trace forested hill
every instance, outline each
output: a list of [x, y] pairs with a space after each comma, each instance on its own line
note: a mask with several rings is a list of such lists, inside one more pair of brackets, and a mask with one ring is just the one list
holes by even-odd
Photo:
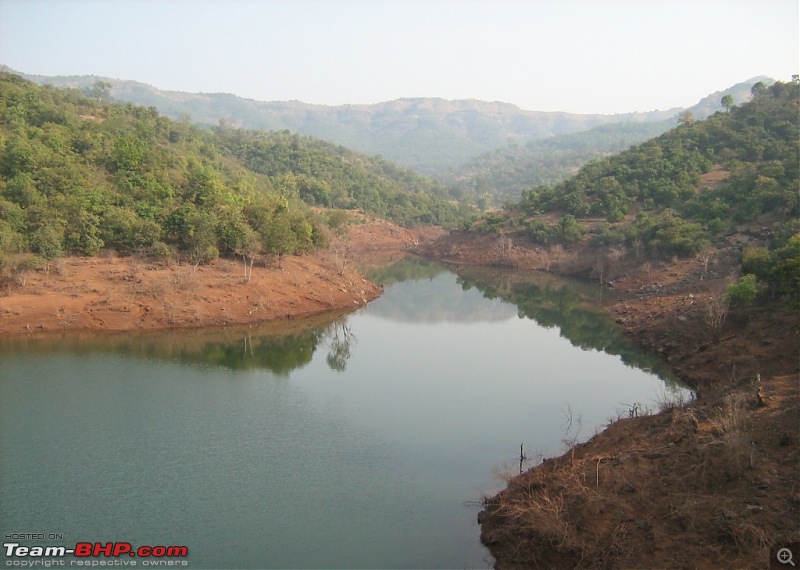
[[444, 187], [406, 169], [323, 142], [287, 132], [255, 133], [232, 129], [204, 130], [160, 116], [156, 109], [103, 101], [102, 90], [90, 99], [77, 90], [38, 86], [13, 74], [0, 72], [0, 254], [31, 251], [49, 259], [64, 253], [94, 255], [104, 248], [165, 253], [176, 249], [199, 263], [221, 254], [294, 253], [323, 244], [322, 217], [314, 214], [308, 204], [361, 209], [408, 224], [419, 222], [449, 224], [460, 218], [458, 208], [443, 198]]
[[687, 115], [680, 125], [664, 134], [616, 155], [590, 162], [574, 176], [554, 186], [541, 186], [523, 193], [522, 200], [497, 213], [487, 215], [475, 230], [525, 236], [537, 244], [582, 244], [630, 250], [656, 256], [691, 255], [731, 234], [745, 230], [770, 236], [771, 252], [745, 252], [743, 269], [765, 280], [783, 283], [779, 286], [800, 292], [800, 83], [796, 79], [793, 83], [755, 84], [751, 102], [722, 111], [700, 122]]
[[580, 167], [594, 158], [622, 151], [634, 144], [654, 137], [668, 130], [675, 122], [671, 120], [643, 123], [617, 123], [601, 126], [585, 131], [528, 142], [524, 145], [514, 144], [482, 154], [457, 168], [437, 176], [443, 182], [459, 190], [459, 197], [484, 207], [501, 205], [507, 202], [519, 200], [522, 192], [539, 186], [555, 184], [575, 174]]
[[200, 125], [217, 126], [221, 122], [245, 129], [286, 130], [323, 139], [371, 155], [380, 155], [393, 162], [429, 175], [457, 166], [484, 152], [506, 146], [510, 139], [520, 144], [553, 136], [588, 130], [599, 125], [620, 122], [641, 122], [662, 121], [675, 116], [681, 109], [612, 115], [528, 111], [507, 103], [466, 100], [451, 101], [437, 98], [408, 98], [368, 105], [350, 105], [330, 106], [307, 104], [299, 101], [277, 102], [257, 101], [223, 93], [190, 93], [167, 91], [134, 81], [92, 76], [72, 76], [58, 77], [23, 75], [36, 83], [70, 87], [91, 91], [96, 83], [107, 84], [109, 94], [115, 99], [158, 109], [160, 113], [175, 119], [183, 118]]
[[[579, 168], [591, 160], [623, 151], [633, 145], [662, 134], [676, 125], [678, 114], [666, 120], [642, 122], [621, 122], [598, 126], [589, 130], [532, 141], [522, 144], [515, 143], [484, 153], [453, 169], [436, 176], [446, 184], [459, 187], [463, 198], [484, 205], [501, 205], [506, 202], [519, 200], [522, 192], [538, 186], [556, 184], [576, 173]], [[752, 86], [760, 81], [766, 85], [771, 85], [775, 81], [764, 76], [754, 78], [708, 96], [682, 113], [690, 113], [695, 120], [704, 119], [722, 108], [722, 98], [730, 95], [735, 105], [750, 101]]]

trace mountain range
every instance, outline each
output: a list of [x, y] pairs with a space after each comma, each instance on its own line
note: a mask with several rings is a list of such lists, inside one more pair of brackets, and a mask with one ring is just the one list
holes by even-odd
[[[349, 105], [329, 106], [308, 104], [298, 101], [269, 102], [252, 100], [225, 93], [191, 93], [163, 90], [140, 82], [88, 75], [80, 76], [42, 76], [14, 72], [35, 83], [88, 90], [98, 82], [110, 83], [109, 95], [117, 100], [148, 107], [156, 107], [163, 116], [207, 126], [225, 125], [255, 130], [288, 130], [326, 140], [360, 152], [377, 155], [428, 176], [453, 169], [482, 154], [506, 146], [589, 130], [597, 126], [618, 123], [644, 123], [670, 120], [688, 109], [678, 108], [658, 111], [608, 115], [529, 111], [508, 103], [473, 100], [446, 100], [438, 98], [408, 98], [368, 105]], [[757, 81], [772, 82], [769, 78], [758, 77], [707, 97], [689, 110], [699, 119], [721, 109], [720, 98], [730, 93], [738, 104], [748, 99], [750, 87]]]

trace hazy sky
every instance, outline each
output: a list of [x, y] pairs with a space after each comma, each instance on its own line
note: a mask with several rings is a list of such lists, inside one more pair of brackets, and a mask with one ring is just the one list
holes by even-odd
[[163, 89], [197, 92], [227, 92], [259, 100], [294, 100], [322, 104], [371, 103], [405, 97], [428, 96], [510, 102], [528, 110], [610, 113], [690, 106], [706, 95], [760, 74], [787, 81], [800, 70], [799, 0], [371, 0], [0, 0], [0, 64], [29, 74], [58, 75], [89, 74], [141, 81]]

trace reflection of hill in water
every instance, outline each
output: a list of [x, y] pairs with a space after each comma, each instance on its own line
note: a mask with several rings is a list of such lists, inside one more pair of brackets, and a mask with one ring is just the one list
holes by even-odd
[[[669, 382], [673, 380], [665, 364], [654, 356], [642, 352], [627, 340], [603, 308], [611, 293], [602, 287], [554, 277], [548, 274], [469, 267], [458, 268], [458, 278], [445, 268], [420, 260], [405, 260], [372, 272], [369, 277], [385, 284], [386, 294], [369, 305], [367, 314], [397, 322], [422, 323], [451, 322], [496, 322], [519, 317], [533, 320], [542, 327], [558, 327], [561, 335], [583, 350], [596, 350], [619, 356], [625, 364], [654, 372]], [[242, 370], [261, 369], [283, 376], [310, 363], [319, 347], [327, 351], [326, 363], [334, 370], [345, 370], [354, 341], [344, 312], [291, 321], [230, 327], [222, 329], [177, 330], [148, 333], [37, 335], [4, 339], [0, 343], [0, 362], [4, 353], [23, 353], [36, 355], [67, 351], [76, 354], [113, 353], [174, 362]]]
[[[455, 275], [442, 266], [417, 258], [407, 258], [394, 264], [369, 271], [367, 277], [384, 285], [385, 294], [371, 303], [368, 310], [370, 315], [398, 322], [421, 323], [452, 322], [493, 322], [511, 319], [516, 315], [515, 307], [506, 303], [487, 303], [483, 295], [477, 291], [471, 291], [454, 286], [457, 281]], [[395, 287], [396, 283], [402, 283], [402, 287]]]
[[388, 286], [383, 296], [371, 303], [368, 314], [398, 322], [426, 323], [449, 322], [490, 322], [512, 319], [518, 312], [513, 305], [500, 302], [492, 303], [487, 301], [479, 291], [462, 291], [456, 284], [456, 277], [448, 272], [429, 279], [403, 283], [402, 287]]
[[208, 366], [219, 366], [235, 370], [267, 370], [281, 377], [310, 363], [317, 348], [322, 344], [329, 348], [328, 363], [332, 368], [340, 370], [345, 367], [352, 338], [346, 324], [346, 317], [339, 313], [287, 322], [258, 325], [236, 326], [223, 329], [205, 329], [177, 330], [138, 334], [124, 333], [107, 335], [74, 333], [67, 335], [45, 335], [18, 337], [5, 339], [0, 344], [0, 355], [6, 352], [33, 354], [47, 354], [53, 352], [68, 352], [80, 355], [84, 354], [113, 353], [151, 359]]
[[469, 267], [459, 268], [459, 281], [466, 290], [474, 286], [488, 299], [501, 299], [517, 306], [519, 317], [531, 319], [545, 328], [558, 327], [562, 336], [583, 350], [596, 350], [619, 356], [625, 365], [651, 371], [670, 383], [678, 382], [665, 363], [653, 355], [646, 353], [627, 340], [603, 307], [611, 300], [611, 292], [599, 286], [555, 277], [548, 274]]

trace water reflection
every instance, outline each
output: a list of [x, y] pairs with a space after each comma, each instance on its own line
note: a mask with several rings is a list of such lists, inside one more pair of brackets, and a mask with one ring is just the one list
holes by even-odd
[[[611, 292], [602, 287], [541, 273], [465, 266], [456, 269], [458, 288], [452, 286], [452, 273], [445, 267], [417, 258], [407, 258], [392, 265], [370, 270], [368, 276], [388, 289], [399, 283], [404, 285], [392, 291], [391, 299], [379, 298], [368, 307], [370, 316], [406, 323], [488, 323], [520, 318], [531, 319], [544, 328], [558, 328], [561, 336], [583, 350], [595, 350], [619, 356], [626, 365], [655, 373], [674, 387], [678, 382], [661, 360], [638, 349], [625, 338], [603, 308], [613, 299]], [[331, 370], [345, 371], [356, 341], [345, 313], [334, 313], [300, 320], [214, 329], [180, 330], [153, 333], [100, 335], [82, 334], [24, 336], [5, 340], [0, 347], [0, 352], [15, 351], [44, 354], [56, 351], [68, 351], [80, 354], [107, 352], [184, 363], [223, 367], [234, 370], [262, 369], [282, 377], [309, 364], [318, 348], [327, 349], [326, 362]], [[486, 303], [486, 299], [503, 301], [499, 303]]]
[[[513, 304], [501, 303], [485, 303], [486, 295], [478, 290], [465, 294], [470, 288], [453, 288], [452, 273], [442, 266], [417, 258], [407, 258], [392, 265], [368, 271], [367, 276], [371, 279], [382, 284], [386, 289], [393, 288], [391, 299], [379, 298], [370, 305], [370, 314], [396, 322], [411, 323], [461, 323], [496, 322], [511, 319], [518, 313]], [[401, 282], [403, 287], [393, 287]]]
[[62, 335], [37, 334], [7, 339], [0, 345], [0, 355], [4, 353], [50, 354], [54, 352], [67, 352], [80, 355], [103, 353], [114, 353], [128, 356], [186, 364], [223, 367], [233, 370], [266, 370], [277, 376], [287, 376], [293, 371], [302, 368], [312, 362], [315, 352], [320, 348], [328, 348], [326, 361], [332, 370], [345, 371], [355, 339], [348, 324], [346, 315], [338, 313], [295, 321], [231, 327], [220, 329], [175, 330], [166, 332], [140, 333], [124, 333], [105, 335], [75, 333]]
[[407, 257], [397, 262], [378, 267], [365, 268], [364, 272], [368, 278], [385, 286], [389, 286], [395, 283], [410, 281], [430, 280], [440, 275], [449, 272], [444, 266], [433, 263], [421, 258], [411, 257]]
[[568, 339], [572, 345], [585, 350], [595, 350], [619, 356], [626, 365], [655, 373], [674, 387], [680, 383], [665, 363], [656, 357], [641, 350], [624, 337], [620, 329], [604, 309], [614, 298], [612, 292], [602, 287], [540, 273], [495, 269], [465, 267], [458, 270], [459, 282], [466, 291], [475, 286], [487, 299], [500, 299], [516, 306], [519, 318], [528, 318], [545, 328], [558, 328], [562, 337]]
[[343, 372], [351, 355], [351, 347], [355, 344], [356, 339], [345, 319], [332, 323], [328, 330], [329, 334], [329, 351], [325, 361], [331, 369], [339, 372]]
[[[372, 271], [368, 277], [390, 287], [396, 283], [405, 283], [401, 291], [393, 291], [392, 303], [382, 303], [380, 298], [371, 305], [370, 314], [400, 322], [490, 322], [507, 320], [515, 317], [531, 319], [544, 328], [559, 328], [560, 335], [582, 350], [595, 350], [619, 356], [625, 365], [657, 374], [673, 388], [681, 385], [662, 360], [641, 350], [624, 337], [605, 309], [615, 298], [613, 292], [600, 286], [538, 272], [468, 266], [454, 268], [462, 293], [453, 288], [449, 271], [441, 266], [421, 259], [407, 259], [393, 265]], [[486, 303], [485, 299], [504, 301], [500, 303]]]

